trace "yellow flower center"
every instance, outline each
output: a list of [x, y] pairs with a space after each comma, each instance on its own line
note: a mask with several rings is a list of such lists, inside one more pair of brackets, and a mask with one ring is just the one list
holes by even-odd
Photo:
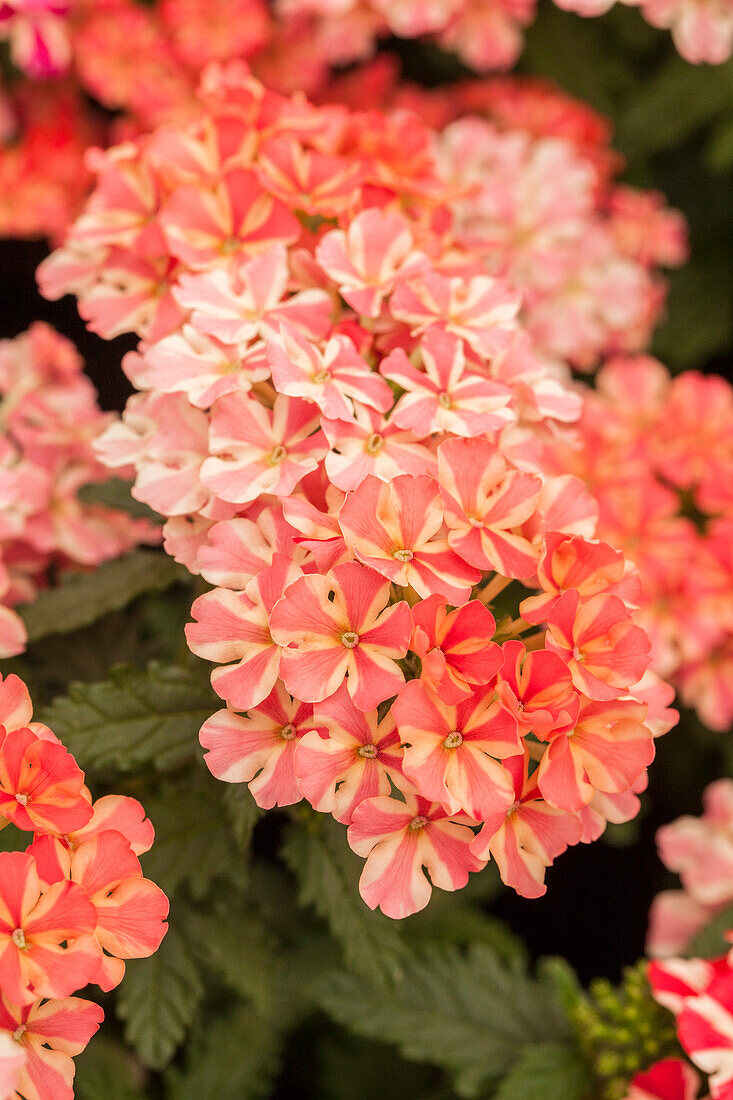
[[384, 442], [384, 437], [378, 433], [373, 433], [368, 438], [366, 444], [366, 449], [368, 453], [375, 454], [380, 450]]
[[359, 644], [359, 636], [356, 632], [350, 631], [346, 631], [342, 633], [340, 640], [342, 644], [348, 649], [353, 649]]
[[408, 549], [399, 549], [394, 551], [392, 556], [396, 560], [403, 563], [408, 563], [413, 560], [413, 552]]
[[429, 821], [424, 815], [417, 815], [409, 822], [408, 829], [412, 831], [417, 831], [425, 827]]
[[271, 453], [268, 458], [269, 464], [276, 465], [282, 462], [287, 456], [287, 450], [282, 444], [278, 444]]
[[358, 755], [366, 759], [375, 759], [378, 755], [378, 749], [376, 745], [369, 743], [360, 746], [357, 750]]
[[444, 748], [451, 750], [459, 747], [463, 742], [463, 734], [459, 731], [453, 731], [444, 739], [443, 744]]
[[16, 928], [11, 934], [11, 941], [18, 949], [22, 950], [26, 948], [27, 944], [24, 932], [22, 928]]
[[292, 724], [287, 724], [280, 731], [282, 739], [288, 741], [293, 740], [296, 736], [296, 727]]

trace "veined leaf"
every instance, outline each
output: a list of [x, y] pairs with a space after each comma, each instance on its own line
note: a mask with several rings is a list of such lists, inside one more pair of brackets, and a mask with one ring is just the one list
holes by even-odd
[[577, 1052], [567, 1045], [552, 1043], [525, 1047], [517, 1061], [502, 1082], [493, 1100], [591, 1100], [593, 1084], [593, 1078], [589, 1068]]
[[170, 929], [157, 952], [151, 958], [130, 961], [118, 996], [117, 1013], [125, 1023], [125, 1037], [135, 1048], [142, 1062], [151, 1069], [162, 1069], [169, 1063], [186, 1034], [203, 994], [203, 988], [198, 970], [191, 957], [185, 943], [174, 929]]
[[433, 1063], [453, 1073], [457, 1092], [466, 1097], [477, 1096], [502, 1079], [515, 1064], [524, 1048], [541, 1043], [564, 1043], [570, 1030], [550, 981], [531, 977], [521, 960], [504, 962], [493, 949], [475, 944], [464, 954], [451, 947], [433, 947], [411, 954], [403, 964], [403, 975], [392, 990], [387, 990], [364, 978], [343, 972], [328, 974], [315, 987], [321, 1006], [341, 1024], [369, 1038], [395, 1043], [406, 1058]]
[[92, 684], [75, 683], [70, 686], [68, 694], [42, 710], [37, 717], [49, 725], [77, 759], [81, 767], [102, 770], [111, 767], [125, 772], [148, 764], [161, 771], [177, 766], [199, 753], [198, 733], [202, 724], [217, 708], [218, 702], [206, 677], [198, 667], [190, 670], [151, 663], [146, 671], [124, 666], [112, 669], [108, 680]]
[[282, 851], [283, 859], [299, 881], [299, 902], [314, 905], [318, 913], [327, 920], [332, 934], [340, 942], [348, 966], [379, 981], [388, 982], [400, 976], [405, 949], [393, 922], [378, 912], [372, 912], [362, 900], [358, 892], [358, 879], [363, 864], [348, 848], [344, 828], [323, 814], [309, 821], [290, 825]]
[[208, 1098], [219, 1100], [259, 1100], [269, 1095], [273, 1081], [279, 1070], [281, 1038], [276, 1021], [258, 1015], [252, 1008], [239, 1005], [227, 1014], [209, 1020], [200, 1028], [187, 1051], [185, 1070], [172, 1069], [167, 1076], [170, 1100], [189, 1100], [193, 1097]]
[[165, 555], [148, 550], [134, 550], [114, 560], [102, 564], [90, 573], [68, 573], [57, 587], [41, 592], [33, 602], [18, 608], [27, 630], [30, 643], [47, 635], [71, 632], [89, 625], [108, 613], [121, 609], [145, 593], [162, 591], [178, 581], [188, 581], [189, 575], [183, 568]]

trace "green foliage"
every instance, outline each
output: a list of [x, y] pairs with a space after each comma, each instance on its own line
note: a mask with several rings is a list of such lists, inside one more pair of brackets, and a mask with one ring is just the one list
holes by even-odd
[[101, 482], [94, 482], [82, 487], [78, 494], [79, 499], [85, 504], [99, 505], [124, 511], [137, 518], [147, 519], [154, 524], [159, 524], [163, 522], [162, 517], [143, 503], [138, 501], [131, 495], [132, 483], [120, 478], [113, 477]]
[[120, 1043], [110, 1039], [106, 1033], [109, 1025], [105, 1025], [102, 1030], [76, 1060], [77, 1070], [74, 1085], [76, 1100], [126, 1100], [140, 1100], [148, 1076], [144, 1068], [132, 1052]]
[[596, 1095], [604, 1100], [617, 1100], [626, 1095], [629, 1080], [637, 1073], [658, 1060], [680, 1054], [672, 1016], [653, 999], [646, 975], [646, 960], [625, 970], [621, 984], [616, 989], [607, 979], [597, 979], [591, 984], [588, 996], [577, 1000], [569, 1013], [574, 1026], [579, 1047], [587, 1062], [593, 1069], [597, 1083]]
[[145, 672], [127, 666], [110, 669], [109, 679], [98, 684], [70, 684], [67, 696], [44, 708], [38, 717], [52, 728], [85, 769], [130, 771], [145, 765], [164, 771], [179, 766], [199, 753], [198, 733], [201, 726], [217, 707], [218, 701], [203, 673], [204, 666], [198, 664], [191, 669], [152, 663]]
[[245, 784], [228, 784], [224, 789], [224, 799], [232, 831], [239, 846], [248, 851], [254, 828], [262, 813]]
[[358, 893], [358, 878], [364, 863], [348, 849], [344, 828], [324, 815], [304, 814], [301, 821], [290, 826], [281, 853], [286, 864], [298, 879], [300, 904], [314, 905], [318, 913], [328, 921], [331, 932], [342, 946], [347, 963], [357, 971], [385, 982], [400, 978], [405, 951], [394, 923], [380, 913], [369, 911]]
[[125, 607], [144, 594], [162, 591], [177, 582], [187, 582], [188, 574], [171, 559], [160, 553], [146, 550], [134, 550], [114, 560], [104, 563], [89, 573], [67, 573], [58, 586], [40, 593], [32, 603], [19, 608], [31, 642], [51, 634], [67, 633], [91, 624], [105, 615]]
[[593, 1080], [589, 1069], [576, 1050], [566, 1044], [543, 1043], [524, 1048], [515, 1064], [504, 1078], [493, 1100], [579, 1100], [587, 1100], [592, 1094]]
[[725, 935], [733, 926], [733, 905], [729, 905], [714, 917], [706, 926], [696, 933], [691, 942], [686, 953], [689, 957], [715, 958], [724, 955], [730, 948], [729, 942], [725, 940]]
[[117, 998], [117, 1014], [125, 1023], [125, 1037], [134, 1047], [143, 1064], [152, 1069], [162, 1069], [169, 1063], [191, 1024], [204, 991], [200, 975], [185, 942], [175, 929], [171, 927], [158, 950], [151, 958], [128, 962], [126, 974]]
[[228, 823], [221, 784], [200, 766], [173, 778], [163, 780], [145, 799], [145, 808], [156, 829], [156, 838], [152, 850], [143, 857], [143, 865], [146, 875], [156, 881], [169, 895], [174, 895], [185, 885], [193, 898], [199, 899], [205, 896], [218, 878], [223, 877], [230, 883], [244, 883], [246, 860], [234, 842]]
[[497, 1083], [513, 1067], [525, 1047], [539, 1043], [562, 1042], [568, 1039], [568, 1025], [549, 980], [530, 976], [522, 960], [502, 961], [495, 951], [477, 943], [464, 954], [454, 948], [434, 946], [411, 952], [404, 962], [402, 976], [391, 991], [354, 974], [339, 972], [325, 976], [317, 988], [321, 1006], [341, 1024], [368, 1038], [396, 1043], [405, 1058], [432, 1063], [451, 1072], [460, 1096], [475, 1097]]
[[279, 1069], [282, 1037], [274, 1021], [259, 1015], [251, 1008], [239, 1005], [231, 1012], [213, 1018], [207, 1015], [205, 1026], [198, 1028], [192, 1043], [187, 1048], [184, 1069], [172, 1068], [167, 1075], [169, 1100], [189, 1100], [193, 1097], [212, 1098], [219, 1100], [258, 1100], [267, 1096]]

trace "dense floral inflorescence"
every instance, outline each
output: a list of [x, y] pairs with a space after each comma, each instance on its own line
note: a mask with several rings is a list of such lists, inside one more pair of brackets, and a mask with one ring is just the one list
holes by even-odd
[[547, 474], [545, 452], [579, 419], [580, 399], [536, 349], [519, 319], [520, 295], [454, 232], [453, 189], [442, 179], [429, 132], [412, 113], [362, 113], [280, 97], [239, 66], [209, 69], [202, 84], [203, 114], [188, 127], [162, 129], [99, 157], [97, 189], [66, 243], [41, 269], [46, 294], [74, 290], [89, 325], [106, 337], [132, 329], [143, 341], [123, 364], [139, 393], [96, 445], [109, 465], [136, 466], [135, 496], [166, 516], [167, 550], [216, 587], [196, 600], [187, 639], [194, 652], [217, 664], [211, 682], [226, 705], [200, 731], [209, 769], [226, 782], [246, 782], [264, 809], [306, 800], [348, 826], [349, 843], [366, 861], [360, 888], [368, 904], [398, 918], [426, 906], [432, 886], [453, 891], [493, 857], [506, 881], [526, 897], [544, 893], [544, 871], [568, 845], [597, 838], [609, 822], [634, 816], [656, 736], [672, 725], [671, 691], [648, 671], [650, 641], [634, 620], [640, 582], [622, 554], [595, 538], [596, 505], [579, 478]]
[[667, 369], [651, 357], [616, 357], [599, 371], [596, 391], [587, 394], [580, 426], [581, 448], [561, 446], [557, 469], [572, 470], [588, 484], [600, 506], [599, 534], [637, 564], [644, 583], [640, 619], [652, 640], [652, 667], [662, 676], [677, 682], [684, 703], [695, 708], [706, 726], [723, 731], [733, 722], [733, 567], [733, 389], [723, 378], [690, 371], [671, 379]]
[[412, 107], [437, 128], [436, 152], [441, 178], [454, 189], [455, 241], [484, 258], [489, 272], [508, 278], [522, 294], [522, 319], [538, 349], [583, 371], [594, 370], [603, 355], [646, 349], [665, 302], [667, 288], [660, 269], [680, 266], [687, 257], [686, 227], [681, 213], [667, 207], [660, 193], [636, 190], [616, 180], [623, 161], [611, 147], [609, 123], [587, 106], [539, 79], [509, 77], [453, 84], [450, 96], [398, 83], [396, 68], [380, 62], [332, 86], [326, 96], [364, 102], [376, 95], [381, 104]]
[[108, 795], [93, 802], [76, 762], [48, 727], [32, 720], [32, 706], [26, 687], [16, 675], [0, 679], [0, 829], [11, 825], [33, 837], [25, 850], [0, 852], [0, 1095], [9, 1100], [72, 1100], [75, 1055], [81, 1053], [105, 1016], [100, 1006], [73, 994], [90, 983], [107, 992], [123, 981], [126, 959], [148, 957], [156, 951], [167, 929], [168, 898], [155, 884], [144, 878], [138, 857], [151, 847], [155, 833], [140, 804], [132, 798]]
[[24, 650], [26, 630], [12, 607], [28, 601], [66, 570], [88, 568], [115, 557], [142, 541], [157, 541], [157, 532], [150, 524], [109, 507], [84, 502], [78, 493], [86, 486], [110, 479], [110, 474], [93, 452], [93, 443], [110, 424], [110, 416], [101, 412], [92, 385], [84, 374], [80, 358], [71, 343], [43, 323], [36, 323], [25, 333], [12, 340], [0, 341], [0, 586], [0, 657], [9, 657]]
[[[64, 72], [73, 64], [88, 87], [102, 91], [100, 98], [130, 96], [142, 104], [145, 90], [155, 91], [155, 104], [191, 98], [195, 85], [195, 74], [206, 62], [250, 59], [264, 79], [286, 92], [304, 86], [311, 91], [326, 78], [329, 68], [369, 59], [381, 38], [429, 38], [445, 50], [456, 53], [466, 66], [478, 72], [507, 70], [516, 62], [524, 46], [524, 29], [535, 20], [538, 0], [347, 0], [278, 0], [269, 6], [265, 0], [161, 0], [143, 7], [134, 0], [5, 0], [0, 7], [0, 37], [8, 38], [14, 65], [34, 78], [48, 78]], [[733, 11], [730, 0], [619, 0], [626, 5], [639, 8], [649, 24], [670, 30], [679, 52], [690, 62], [722, 63], [733, 50]], [[601, 15], [614, 6], [615, 0], [555, 0], [559, 7], [587, 17]], [[137, 92], [124, 62], [136, 58], [142, 86]]]

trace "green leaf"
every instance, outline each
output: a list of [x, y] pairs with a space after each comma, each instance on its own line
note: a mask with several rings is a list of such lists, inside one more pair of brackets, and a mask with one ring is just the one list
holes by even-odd
[[280, 973], [281, 952], [279, 944], [269, 928], [255, 915], [229, 896], [216, 903], [206, 913], [185, 908], [181, 915], [190, 949], [202, 966], [215, 973], [218, 982], [253, 1004], [260, 1012], [272, 1014], [277, 1000], [279, 980], [285, 976]]
[[147, 1074], [133, 1054], [119, 1043], [109, 1039], [104, 1033], [96, 1036], [82, 1054], [75, 1060], [77, 1068], [74, 1080], [75, 1100], [123, 1100], [139, 1100], [143, 1094]]
[[204, 993], [199, 973], [185, 943], [176, 930], [171, 927], [156, 954], [147, 959], [128, 962], [125, 978], [120, 988], [117, 1005], [118, 1016], [125, 1021], [125, 1037], [135, 1048], [143, 1064], [152, 1069], [162, 1069], [169, 1063], [184, 1038]]
[[623, 151], [630, 155], [642, 153], [647, 156], [651, 153], [679, 147], [702, 126], [719, 115], [725, 116], [729, 111], [733, 96], [733, 63], [713, 67], [691, 65], [675, 54], [671, 54], [666, 62], [644, 82], [638, 84], [629, 100], [629, 107], [618, 123], [618, 143]]
[[314, 905], [318, 913], [327, 920], [332, 934], [340, 943], [348, 966], [378, 981], [389, 982], [401, 974], [405, 949], [393, 922], [378, 912], [371, 911], [362, 900], [358, 891], [358, 879], [364, 863], [348, 849], [344, 828], [330, 818], [313, 814], [301, 823], [295, 822], [289, 826], [281, 853], [286, 863], [299, 882], [299, 902]]
[[193, 1097], [210, 1098], [218, 1100], [259, 1100], [271, 1094], [272, 1084], [279, 1070], [281, 1039], [278, 1029], [271, 1020], [261, 1017], [252, 1008], [239, 1006], [225, 1015], [209, 1020], [199, 1029], [187, 1052], [185, 1070], [173, 1069], [167, 1074], [170, 1100], [189, 1100]]
[[245, 850], [249, 849], [254, 828], [262, 813], [251, 794], [247, 785], [243, 783], [226, 784], [224, 791], [224, 797], [231, 827], [238, 845]]
[[539, 1045], [524, 1047], [519, 1058], [502, 1082], [493, 1100], [587, 1100], [590, 1096], [594, 1078], [578, 1053], [568, 1046], [554, 1043], [544, 1043]]
[[125, 607], [143, 594], [162, 591], [177, 582], [188, 582], [188, 573], [164, 554], [143, 550], [136, 550], [101, 565], [91, 572], [66, 574], [58, 586], [41, 592], [32, 603], [18, 608], [27, 630], [30, 643], [51, 634], [67, 633], [88, 625], [105, 615]]
[[120, 478], [110, 478], [102, 482], [93, 482], [81, 488], [78, 494], [79, 499], [85, 504], [99, 505], [124, 511], [136, 518], [142, 518], [147, 519], [156, 524], [161, 524], [164, 519], [145, 504], [136, 500], [131, 494], [133, 483]]
[[653, 352], [674, 369], [699, 367], [710, 356], [724, 348], [730, 339], [733, 327], [729, 302], [733, 286], [733, 276], [730, 259], [718, 245], [707, 244], [705, 259], [693, 260], [671, 278], [666, 315], [653, 340]]
[[127, 771], [150, 765], [160, 771], [176, 767], [199, 753], [198, 735], [201, 725], [217, 709], [218, 701], [198, 664], [190, 670], [174, 666], [163, 666], [154, 662], [144, 671], [125, 666], [112, 669], [108, 680], [92, 684], [74, 683], [69, 688], [68, 695], [43, 708], [38, 717], [52, 728], [83, 768], [102, 770], [111, 768]]
[[352, 974], [340, 972], [325, 976], [315, 987], [321, 1006], [348, 1029], [369, 1038], [394, 1042], [407, 1059], [432, 1062], [454, 1074], [457, 1092], [466, 1097], [477, 1096], [506, 1075], [519, 1058], [523, 1048], [540, 1043], [564, 1042], [568, 1036], [569, 1027], [550, 981], [530, 977], [522, 961], [502, 962], [496, 952], [482, 945], [473, 945], [465, 955], [451, 947], [434, 947], [413, 953], [403, 964], [403, 975], [392, 991]]
[[169, 895], [176, 894], [185, 883], [192, 897], [199, 899], [205, 896], [216, 879], [222, 876], [241, 887], [245, 879], [245, 859], [234, 843], [228, 823], [220, 783], [201, 767], [163, 782], [153, 792], [145, 796], [145, 808], [156, 830], [155, 844], [143, 858], [145, 873]]
[[725, 940], [725, 935], [733, 926], [733, 905], [729, 905], [717, 915], [702, 929], [693, 937], [686, 953], [689, 957], [716, 958], [726, 953], [730, 948], [730, 944]]

